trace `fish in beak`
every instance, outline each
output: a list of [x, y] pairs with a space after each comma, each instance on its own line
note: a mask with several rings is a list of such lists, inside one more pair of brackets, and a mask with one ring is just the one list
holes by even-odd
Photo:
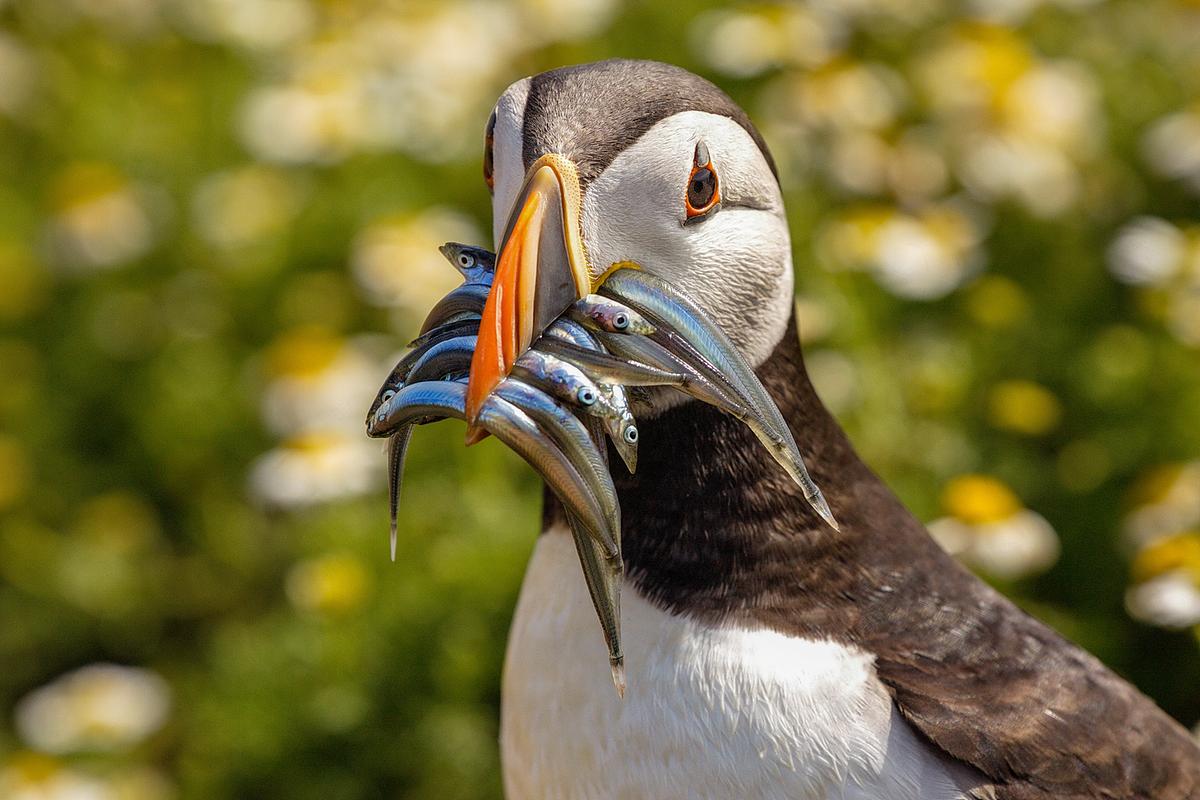
[[466, 399], [467, 445], [475, 443], [488, 435], [477, 422], [484, 401], [510, 372], [518, 357], [522, 355], [551, 323], [577, 301], [591, 293], [598, 275], [590, 264], [583, 244], [581, 227], [582, 193], [575, 163], [559, 154], [546, 154], [531, 165], [514, 204], [502, 238], [493, 281], [482, 312], [477, 345], [471, 365]]

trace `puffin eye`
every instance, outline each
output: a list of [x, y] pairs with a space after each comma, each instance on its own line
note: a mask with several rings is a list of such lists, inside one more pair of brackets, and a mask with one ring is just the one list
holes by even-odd
[[494, 146], [494, 131], [496, 123], [496, 114], [494, 110], [489, 118], [486, 129], [485, 136], [485, 146], [483, 162], [483, 169], [484, 179], [490, 193], [494, 193], [494, 158], [493, 154]]
[[692, 166], [687, 185], [685, 198], [686, 214], [686, 222], [700, 221], [720, 208], [720, 192], [719, 181], [716, 169], [712, 162], [707, 146], [702, 142], [698, 142], [695, 149]]

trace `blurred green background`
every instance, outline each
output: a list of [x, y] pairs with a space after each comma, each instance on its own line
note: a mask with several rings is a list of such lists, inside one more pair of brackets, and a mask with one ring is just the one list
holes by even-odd
[[482, 129], [494, 99], [511, 80], [554, 66], [618, 55], [670, 60], [711, 77], [751, 111], [780, 162], [794, 232], [799, 309], [813, 379], [864, 454], [947, 547], [1029, 609], [1136, 682], [1188, 727], [1200, 718], [1200, 3], [1175, 0], [840, 0], [728, 6], [707, 2], [302, 0], [0, 0], [0, 797], [28, 799], [499, 797], [496, 731], [499, 674], [507, 624], [540, 515], [536, 477], [493, 441], [466, 452], [456, 423], [421, 430], [411, 454], [398, 563], [388, 563], [382, 452], [362, 435], [362, 417], [377, 387], [430, 304], [458, 280], [434, 248], [444, 240], [490, 241], [490, 207], [480, 173]]

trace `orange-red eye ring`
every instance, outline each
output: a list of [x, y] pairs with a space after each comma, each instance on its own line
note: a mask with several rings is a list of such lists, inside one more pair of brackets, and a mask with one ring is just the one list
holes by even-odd
[[721, 200], [719, 176], [713, 164], [707, 146], [702, 142], [697, 142], [691, 170], [685, 192], [686, 221], [698, 220], [710, 214], [718, 208]]

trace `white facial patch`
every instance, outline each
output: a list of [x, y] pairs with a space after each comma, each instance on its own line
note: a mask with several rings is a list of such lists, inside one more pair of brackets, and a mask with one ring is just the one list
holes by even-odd
[[498, 249], [513, 204], [524, 180], [523, 138], [524, 111], [532, 79], [525, 78], [514, 83], [502, 94], [495, 107], [496, 121], [493, 136], [493, 251]]
[[[786, 328], [794, 299], [790, 239], [779, 186], [755, 140], [738, 124], [725, 116], [689, 110], [660, 121], [623, 152], [585, 189], [583, 221], [585, 247], [594, 266], [601, 269], [620, 261], [634, 261], [664, 277], [694, 299], [732, 339], [751, 363], [757, 366], [768, 357]], [[707, 146], [719, 179], [722, 209], [700, 221], [686, 224], [685, 195], [695, 149], [700, 140]]]

